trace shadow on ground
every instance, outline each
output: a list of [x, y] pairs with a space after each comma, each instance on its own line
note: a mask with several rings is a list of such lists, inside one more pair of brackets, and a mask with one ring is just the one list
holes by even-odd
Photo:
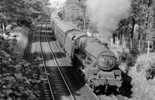
[[[73, 94], [73, 95], [77, 96], [81, 95], [76, 92], [85, 85], [85, 81], [84, 78], [81, 73], [80, 70], [74, 68], [70, 66], [69, 67], [63, 66], [65, 67], [61, 66], [60, 70], [62, 71], [62, 75], [63, 74], [68, 86], [70, 87], [71, 91]], [[52, 67], [48, 66], [48, 69], [47, 67], [49, 75], [51, 84], [52, 84], [52, 88], [53, 88], [55, 93], [57, 94], [57, 99], [55, 100], [61, 100], [61, 97], [64, 96], [70, 96], [70, 93], [67, 88], [65, 84], [63, 84], [64, 82], [60, 74], [58, 69], [56, 67]]]

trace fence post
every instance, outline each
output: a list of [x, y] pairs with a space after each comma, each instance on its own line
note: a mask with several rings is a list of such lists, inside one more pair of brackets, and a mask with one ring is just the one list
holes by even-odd
[[133, 49], [133, 43], [131, 38], [130, 41], [130, 49]]
[[141, 40], [139, 38], [138, 43], [138, 49], [140, 53], [141, 51]]
[[150, 41], [148, 39], [147, 44], [148, 44], [147, 47], [147, 56], [149, 56], [150, 50]]

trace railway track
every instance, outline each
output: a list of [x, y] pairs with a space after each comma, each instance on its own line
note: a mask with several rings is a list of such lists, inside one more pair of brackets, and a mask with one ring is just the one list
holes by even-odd
[[[47, 81], [43, 83], [43, 86], [42, 84], [44, 98], [46, 100], [56, 100], [53, 94], [53, 91], [51, 87], [52, 87], [52, 85], [50, 81], [50, 80], [46, 67], [46, 61], [44, 53], [43, 55], [43, 50], [41, 42], [41, 35], [40, 38], [40, 47], [41, 51], [40, 49], [41, 52], [40, 57], [41, 55], [43, 67], [40, 67], [40, 70], [44, 72], [46, 75]], [[42, 32], [38, 33], [41, 34], [41, 33]]]
[[[67, 61], [61, 58], [62, 56], [63, 51], [62, 48], [61, 50], [58, 44], [57, 45], [55, 39], [53, 39], [51, 35], [50, 39], [48, 36], [52, 33], [49, 34], [49, 31], [48, 28], [42, 28], [46, 26], [38, 26], [41, 28], [37, 29], [37, 35], [36, 33], [32, 34], [35, 36], [31, 36], [33, 43], [34, 41], [35, 45], [37, 40], [40, 43], [37, 43], [36, 51], [37, 55], [39, 50], [41, 52], [39, 53], [42, 61], [41, 61], [42, 63], [40, 67], [40, 71], [45, 74], [45, 80], [41, 86], [41, 96], [40, 100], [97, 100], [94, 98], [95, 96], [87, 92], [91, 92], [90, 90], [86, 89], [87, 87], [81, 90], [83, 91], [82, 94], [84, 95], [79, 94], [79, 92], [77, 93], [75, 92], [85, 85], [78, 85], [81, 83], [79, 77], [76, 75], [77, 73], [75, 68], [65, 66], [65, 65]], [[52, 63], [54, 62], [54, 66], [53, 64], [51, 64], [51, 67], [48, 62], [50, 60], [52, 60]], [[62, 52], [62, 53], [56, 53], [58, 52]], [[50, 41], [52, 38], [52, 42]], [[45, 24], [47, 23], [42, 23]], [[64, 55], [63, 57], [65, 58]], [[46, 31], [47, 29], [48, 31]], [[60, 60], [59, 58], [60, 56]], [[93, 96], [90, 96], [91, 95]]]
[[[42, 53], [40, 56], [42, 59], [42, 64], [43, 62], [44, 67], [43, 67], [38, 66], [40, 67], [39, 68], [42, 75], [43, 73], [44, 77], [43, 76], [44, 79], [41, 85], [40, 86], [40, 92], [41, 90], [40, 99], [39, 100], [56, 100], [54, 99], [53, 99], [52, 90], [50, 87], [51, 87], [51, 84], [49, 80], [50, 80], [48, 74], [45, 74], [48, 72], [44, 69], [46, 68], [43, 68], [46, 66], [45, 63], [45, 58], [44, 60]], [[33, 63], [34, 57], [33, 59], [34, 55], [30, 53], [30, 50], [29, 50], [31, 46], [30, 47], [30, 43], [28, 48], [26, 48], [24, 55], [27, 59], [28, 60]], [[40, 37], [39, 37], [35, 35], [37, 33], [33, 33], [36, 31], [34, 29], [31, 35], [29, 35], [29, 42], [32, 43], [32, 42], [40, 40]]]
[[[72, 93], [78, 94], [76, 95], [78, 96], [73, 98], [78, 98], [78, 100], [97, 100], [97, 98], [95, 94], [93, 93], [92, 92], [90, 88], [89, 89], [88, 85], [85, 84], [85, 80], [81, 70], [80, 69], [75, 67], [73, 69], [73, 65], [71, 68], [71, 60], [68, 60], [71, 58], [66, 58], [68, 59], [63, 59], [59, 62], [61, 62], [60, 65], [61, 66], [66, 66], [62, 68], [63, 67], [60, 67], [60, 71], [61, 69], [64, 74], [65, 72], [64, 77], [66, 77], [66, 81], [70, 84], [67, 85], [70, 86], [72, 91], [75, 91]], [[52, 42], [48, 41], [49, 46], [52, 51], [52, 45], [54, 50], [54, 48], [57, 50], [59, 50], [59, 52], [63, 52], [64, 54], [64, 52], [60, 46], [59, 46], [57, 42]], [[84, 88], [80, 91], [79, 90], [79, 86], [82, 87]], [[61, 56], [61, 54], [60, 54], [56, 56]], [[85, 92], [83, 91], [87, 92], [86, 94], [82, 92]], [[81, 93], [82, 93], [84, 97], [82, 97]], [[81, 96], [79, 99], [80, 94]], [[68, 66], [70, 67], [67, 67]]]
[[[44, 80], [40, 87], [41, 89], [40, 88], [41, 92], [42, 90], [40, 100], [56, 100], [53, 98], [53, 94], [52, 96], [53, 92], [52, 94], [51, 84], [49, 80], [49, 77], [45, 68], [46, 65], [45, 60], [42, 53], [41, 52], [40, 56], [42, 59], [43, 67], [39, 66], [40, 72], [42, 72], [43, 75], [44, 73]], [[33, 32], [32, 35], [33, 36], [29, 38], [33, 39], [30, 41], [41, 40], [40, 37], [36, 37], [35, 35], [37, 34]], [[39, 41], [40, 43], [42, 42], [40, 41]], [[31, 54], [30, 55], [32, 58]]]
[[[40, 38], [40, 44], [41, 52], [41, 56], [44, 60], [43, 61], [43, 69], [45, 73], [52, 73], [47, 77], [48, 79], [48, 83], [46, 84], [50, 87], [49, 88], [47, 91], [49, 96], [49, 91], [51, 95], [51, 99], [52, 98], [51, 100], [59, 100], [61, 97], [62, 96], [70, 96], [70, 100], [76, 100], [76, 99], [73, 94], [69, 84], [68, 85], [68, 81], [66, 81], [66, 77], [64, 75], [63, 71], [61, 69], [62, 66], [59, 63], [56, 58], [56, 55], [55, 55], [53, 50], [52, 49], [47, 36], [46, 37], [47, 33], [45, 29], [44, 31], [44, 29], [41, 25]], [[50, 51], [50, 55], [49, 54], [47, 55], [44, 51], [42, 43], [41, 44], [42, 38], [44, 42], [45, 41], [48, 42], [51, 53]], [[48, 56], [53, 56], [53, 59], [56, 65], [57, 66], [48, 67], [46, 64], [46, 58], [50, 58]], [[43, 34], [46, 36], [43, 38], [41, 37], [41, 34]]]

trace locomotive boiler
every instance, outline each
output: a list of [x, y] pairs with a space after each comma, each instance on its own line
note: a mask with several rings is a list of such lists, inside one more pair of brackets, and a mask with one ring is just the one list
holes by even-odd
[[52, 26], [58, 43], [59, 43], [61, 47], [65, 52], [68, 57], [72, 60], [73, 66], [80, 66], [81, 70], [84, 72], [87, 82], [92, 89], [97, 93], [100, 86], [104, 88], [104, 92], [106, 93], [108, 88], [111, 87], [115, 87], [118, 92], [119, 92], [119, 88], [121, 87], [122, 83], [122, 74], [120, 69], [118, 68], [117, 59], [113, 52], [107, 47], [109, 46], [92, 37], [89, 37], [84, 33], [78, 29], [72, 23], [66, 22], [63, 21], [57, 18], [54, 18], [52, 22]]

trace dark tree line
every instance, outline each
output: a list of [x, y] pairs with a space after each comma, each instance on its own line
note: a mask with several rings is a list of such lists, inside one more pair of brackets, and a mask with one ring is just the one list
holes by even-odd
[[[122, 40], [121, 42], [125, 41], [121, 39], [123, 38], [121, 37], [125, 38], [125, 39], [130, 46], [129, 47], [132, 45], [132, 49], [138, 49], [142, 51], [146, 48], [146, 45], [145, 45], [147, 41], [154, 41], [155, 27], [155, 2], [152, 0], [133, 0], [131, 5], [132, 9], [130, 16], [126, 19], [124, 19], [120, 21], [118, 29], [114, 32], [114, 35], [117, 35], [120, 40]], [[132, 44], [131, 43], [132, 41]]]
[[48, 5], [48, 0], [1, 0], [0, 3], [0, 20], [3, 21], [7, 21], [11, 20], [11, 21], [20, 19], [24, 20], [33, 21], [38, 19], [40, 15], [45, 15], [47, 14], [46, 11], [47, 10], [46, 5]]

